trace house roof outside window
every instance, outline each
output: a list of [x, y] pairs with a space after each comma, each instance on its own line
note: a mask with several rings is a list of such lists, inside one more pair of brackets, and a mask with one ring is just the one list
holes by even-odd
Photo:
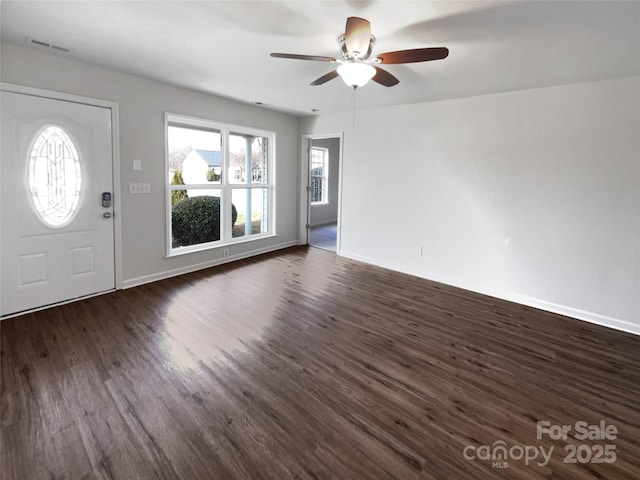
[[221, 167], [221, 158], [220, 151], [212, 151], [208, 150], [194, 149], [197, 154], [205, 161], [208, 167]]

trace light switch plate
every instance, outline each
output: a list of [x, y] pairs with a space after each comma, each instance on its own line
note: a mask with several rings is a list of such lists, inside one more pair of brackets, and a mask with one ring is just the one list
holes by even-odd
[[130, 186], [130, 194], [148, 194], [151, 192], [150, 185], [149, 183], [131, 183]]
[[136, 171], [140, 171], [142, 170], [142, 166], [141, 161], [142, 160], [136, 159], [134, 160], [133, 161], [133, 170]]

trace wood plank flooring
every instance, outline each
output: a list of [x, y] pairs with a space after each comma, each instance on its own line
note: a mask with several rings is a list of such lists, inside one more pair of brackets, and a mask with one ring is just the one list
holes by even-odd
[[[319, 249], [295, 248], [3, 321], [1, 325], [1, 478], [6, 480], [55, 479], [357, 479], [634, 479], [640, 479], [640, 337], [616, 331], [352, 261]], [[579, 421], [616, 426], [618, 433], [614, 440], [580, 440], [574, 427]], [[566, 439], [536, 438], [538, 420], [573, 427]], [[531, 462], [518, 456], [528, 448], [552, 452], [548, 465], [540, 455]], [[614, 445], [615, 462], [597, 464], [606, 444]], [[572, 447], [584, 463], [564, 463]], [[496, 461], [500, 444], [507, 447], [506, 463]]]

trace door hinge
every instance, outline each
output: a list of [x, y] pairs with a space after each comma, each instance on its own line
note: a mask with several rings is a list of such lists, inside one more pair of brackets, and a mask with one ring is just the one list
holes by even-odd
[[305, 226], [308, 231], [310, 228], [310, 224], [306, 224]]
[[306, 191], [308, 194], [311, 190], [311, 187], [309, 186], [306, 187]]

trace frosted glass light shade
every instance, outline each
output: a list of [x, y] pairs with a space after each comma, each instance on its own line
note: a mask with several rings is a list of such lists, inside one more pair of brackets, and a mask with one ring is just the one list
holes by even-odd
[[346, 63], [341, 65], [337, 69], [337, 71], [340, 76], [347, 85], [353, 87], [360, 87], [364, 85], [374, 76], [376, 72], [375, 68], [370, 65], [362, 63]]

